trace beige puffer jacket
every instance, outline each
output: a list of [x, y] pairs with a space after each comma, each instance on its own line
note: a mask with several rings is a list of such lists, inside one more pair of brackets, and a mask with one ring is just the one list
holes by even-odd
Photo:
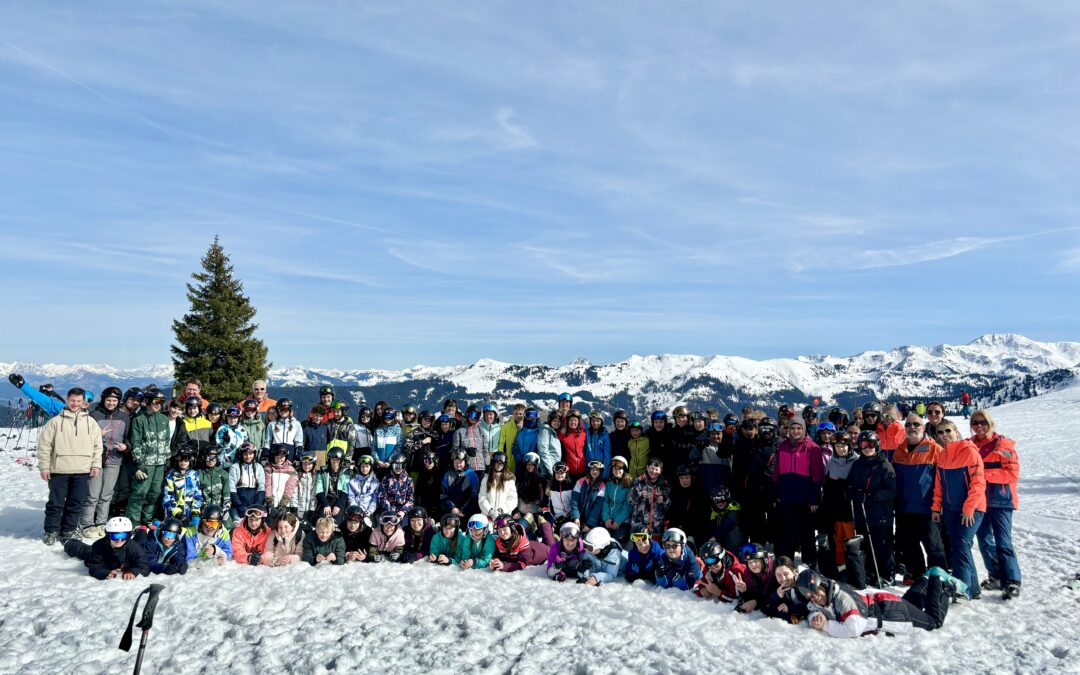
[[85, 412], [75, 413], [66, 408], [62, 412], [48, 421], [42, 429], [38, 438], [38, 470], [59, 474], [77, 474], [88, 473], [93, 469], [100, 469], [102, 465], [103, 444], [100, 426]]

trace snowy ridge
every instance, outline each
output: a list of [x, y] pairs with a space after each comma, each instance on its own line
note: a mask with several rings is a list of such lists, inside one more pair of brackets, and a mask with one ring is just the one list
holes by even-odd
[[[561, 391], [571, 391], [586, 400], [604, 401], [621, 394], [628, 396], [639, 406], [662, 405], [676, 401], [709, 400], [719, 390], [728, 402], [749, 401], [767, 403], [785, 399], [804, 400], [819, 396], [825, 403], [856, 396], [882, 399], [952, 397], [961, 387], [977, 392], [986, 400], [1014, 400], [1069, 383], [1065, 372], [1048, 378], [1050, 384], [1034, 381], [1046, 374], [1076, 369], [1080, 364], [1080, 342], [1039, 342], [1017, 334], [987, 334], [965, 345], [905, 346], [886, 351], [869, 351], [847, 357], [815, 355], [757, 361], [737, 356], [657, 355], [634, 355], [616, 363], [595, 365], [582, 358], [562, 366], [517, 365], [485, 358], [472, 364], [436, 367], [419, 365], [403, 370], [360, 370], [324, 369], [299, 366], [272, 369], [269, 379], [272, 387], [307, 387], [327, 383], [339, 386], [368, 387], [416, 382], [421, 391], [430, 385], [449, 385], [469, 394], [481, 394], [503, 401], [531, 399], [538, 402]], [[167, 364], [126, 370], [103, 365], [70, 365], [19, 363], [0, 363], [0, 372], [21, 372], [33, 381], [49, 380], [64, 385], [78, 384], [96, 389], [107, 384], [168, 383], [172, 370]], [[1000, 390], [1015, 392], [1003, 398], [995, 395]]]

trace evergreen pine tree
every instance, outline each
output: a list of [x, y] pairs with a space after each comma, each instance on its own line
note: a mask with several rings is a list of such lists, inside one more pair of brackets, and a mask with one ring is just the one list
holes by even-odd
[[253, 336], [259, 325], [252, 322], [256, 312], [248, 297], [244, 295], [242, 283], [234, 277], [230, 261], [216, 237], [201, 262], [203, 270], [192, 275], [194, 283], [187, 284], [187, 297], [191, 305], [190, 310], [180, 321], [172, 321], [177, 344], [172, 345], [174, 376], [178, 385], [191, 377], [201, 379], [203, 399], [229, 404], [249, 396], [251, 383], [266, 376], [271, 364], [267, 362], [268, 349], [262, 341]]

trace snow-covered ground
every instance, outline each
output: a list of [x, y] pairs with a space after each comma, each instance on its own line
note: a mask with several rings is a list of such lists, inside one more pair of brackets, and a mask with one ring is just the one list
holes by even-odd
[[[165, 586], [147, 651], [144, 672], [319, 673], [357, 668], [397, 672], [705, 672], [718, 671], [874, 673], [979, 672], [1080, 672], [1080, 632], [1074, 623], [1080, 608], [1080, 593], [1063, 589], [1064, 581], [1080, 570], [1080, 448], [1073, 440], [1080, 425], [1080, 386], [994, 409], [1000, 432], [1016, 439], [1022, 462], [1021, 507], [1015, 522], [1015, 537], [1025, 578], [1022, 598], [1006, 603], [990, 592], [980, 601], [952, 609], [945, 627], [937, 632], [843, 641], [756, 615], [746, 616], [687, 594], [620, 582], [597, 588], [551, 583], [539, 569], [513, 574], [453, 570], [420, 564], [271, 569], [234, 566], [188, 572], [187, 576], [152, 578]], [[134, 598], [151, 580], [99, 582], [88, 577], [82, 564], [39, 542], [45, 491], [26, 450], [14, 450], [0, 429], [0, 495], [0, 673], [80, 673], [127, 672], [136, 656], [116, 649]]]

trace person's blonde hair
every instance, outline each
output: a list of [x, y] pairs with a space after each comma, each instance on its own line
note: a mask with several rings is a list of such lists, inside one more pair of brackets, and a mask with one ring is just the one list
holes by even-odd
[[946, 419], [938, 423], [936, 429], [939, 434], [943, 431], [951, 429], [954, 432], [960, 437], [960, 433], [955, 423], [950, 420]]
[[526, 406], [521, 403], [519, 403], [514, 405], [512, 409], [514, 413], [515, 412], [520, 412], [525, 410]]
[[325, 516], [316, 520], [315, 529], [317, 530], [333, 532], [336, 528], [336, 521], [331, 517]]
[[974, 411], [969, 418], [973, 420], [976, 415], [981, 415], [986, 421], [988, 425], [988, 433], [993, 433], [996, 428], [995, 421], [991, 414], [986, 409], [981, 409]]
[[890, 415], [895, 421], [900, 419], [899, 407], [895, 404], [889, 404], [884, 407], [882, 416], [886, 415]]

